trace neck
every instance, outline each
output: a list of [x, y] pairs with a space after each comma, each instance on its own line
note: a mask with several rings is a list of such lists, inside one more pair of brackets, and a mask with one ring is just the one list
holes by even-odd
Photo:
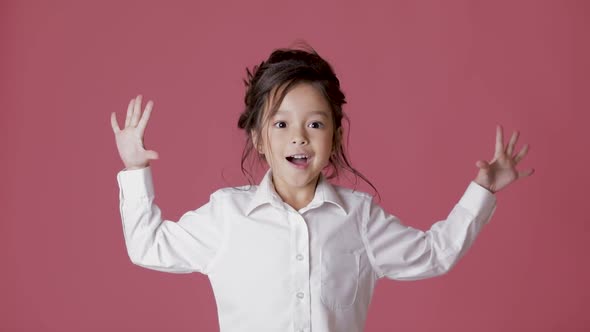
[[295, 210], [299, 210], [303, 208], [309, 204], [313, 200], [315, 193], [316, 188], [319, 181], [319, 175], [316, 180], [305, 186], [301, 187], [289, 187], [277, 185], [273, 178], [273, 184], [276, 191], [283, 201], [289, 205]]

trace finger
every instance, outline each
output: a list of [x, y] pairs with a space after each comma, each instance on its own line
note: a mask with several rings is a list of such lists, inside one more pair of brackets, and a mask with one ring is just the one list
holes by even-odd
[[138, 123], [141, 113], [141, 109], [142, 95], [138, 95], [136, 99], [135, 100], [133, 112], [130, 125], [133, 127], [136, 127]]
[[514, 131], [512, 135], [507, 148], [506, 151], [507, 156], [511, 157], [513, 153], [514, 148], [519, 136], [519, 131]]
[[503, 151], [504, 151], [503, 140], [503, 131], [501, 125], [497, 125], [496, 132], [496, 139], [495, 154], [495, 158], [497, 158], [502, 155]]
[[147, 158], [150, 159], [159, 159], [159, 155], [156, 151], [150, 150], [146, 151], [147, 154]]
[[126, 128], [130, 125], [132, 113], [133, 111], [134, 100], [133, 97], [129, 103], [126, 115], [125, 123], [124, 128]]
[[111, 125], [114, 132], [116, 135], [119, 131], [120, 133], [120, 129], [117, 122], [116, 118], [116, 114], [117, 113], [113, 112], [111, 114]]
[[144, 131], [151, 114], [151, 112], [153, 108], [153, 103], [150, 99], [146, 105], [146, 106], [145, 110], [140, 119], [137, 127], [140, 131], [142, 133]]
[[533, 174], [534, 174], [534, 169], [527, 169], [529, 170], [519, 171], [518, 173], [518, 177], [519, 179], [525, 177], [527, 177]]
[[529, 145], [527, 144], [525, 144], [518, 154], [514, 157], [514, 160], [515, 164], [518, 164], [524, 157], [527, 153], [529, 149]]

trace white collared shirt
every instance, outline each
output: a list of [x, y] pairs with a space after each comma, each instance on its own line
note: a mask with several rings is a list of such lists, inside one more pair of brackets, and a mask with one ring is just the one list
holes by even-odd
[[367, 194], [333, 185], [321, 177], [313, 199], [308, 206], [297, 211], [282, 201], [273, 188], [270, 169], [258, 186], [220, 189], [210, 196], [210, 201], [200, 208], [185, 213], [178, 222], [162, 220], [160, 208], [155, 204], [151, 168], [120, 171], [117, 176], [120, 190], [120, 209], [128, 255], [134, 264], [154, 270], [175, 273], [199, 272], [208, 276], [215, 296], [221, 332], [248, 331], [273, 331], [354, 332], [363, 330], [373, 291], [377, 280], [384, 277], [397, 280], [410, 280], [432, 277], [446, 273], [464, 254], [495, 210], [496, 198], [491, 192], [472, 182], [446, 219], [436, 223], [426, 232], [403, 225], [398, 218], [386, 212]]

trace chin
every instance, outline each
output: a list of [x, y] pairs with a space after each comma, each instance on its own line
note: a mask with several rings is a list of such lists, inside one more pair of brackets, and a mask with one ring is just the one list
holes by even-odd
[[319, 173], [315, 175], [309, 175], [302, 177], [292, 178], [292, 184], [299, 187], [306, 186], [311, 184], [315, 185], [316, 181], [318, 180], [319, 174]]

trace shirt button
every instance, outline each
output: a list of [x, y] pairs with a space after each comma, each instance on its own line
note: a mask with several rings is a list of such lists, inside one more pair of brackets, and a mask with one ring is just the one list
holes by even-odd
[[301, 261], [301, 259], [302, 261], [304, 257], [302, 256], [304, 255], [299, 254], [296, 256], [296, 259]]
[[304, 293], [300, 292], [298, 292], [297, 295], [298, 298], [301, 299], [304, 297]]

